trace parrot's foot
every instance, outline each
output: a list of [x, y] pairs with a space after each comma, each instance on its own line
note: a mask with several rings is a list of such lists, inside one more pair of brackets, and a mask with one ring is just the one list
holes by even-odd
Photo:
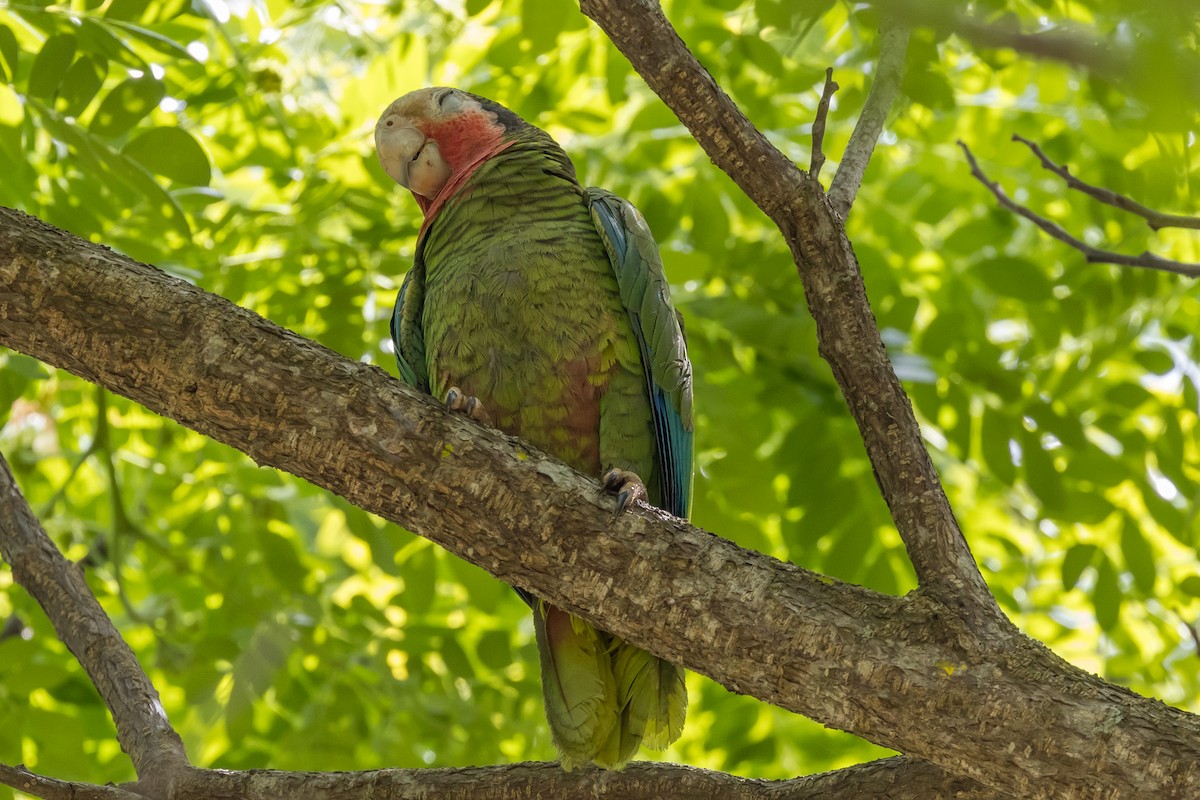
[[487, 425], [491, 424], [490, 418], [482, 402], [474, 396], [469, 396], [457, 387], [450, 387], [445, 396], [445, 404], [448, 410], [464, 414], [478, 422]]
[[635, 499], [648, 503], [648, 496], [646, 488], [640, 477], [632, 471], [626, 471], [616, 468], [611, 468], [603, 477], [602, 481], [605, 490], [616, 495], [617, 503], [617, 515], [626, 510]]

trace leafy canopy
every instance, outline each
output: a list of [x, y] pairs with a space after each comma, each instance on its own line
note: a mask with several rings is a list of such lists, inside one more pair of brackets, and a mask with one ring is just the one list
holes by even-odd
[[[741, 544], [886, 593], [910, 591], [915, 580], [830, 371], [817, 355], [813, 328], [787, 249], [766, 220], [718, 171], [600, 33], [568, 3], [550, 0], [471, 0], [431, 4], [254, 0], [79, 0], [0, 7], [0, 201], [182, 276], [345, 354], [394, 368], [386, 343], [389, 308], [410, 260], [420, 213], [377, 167], [369, 135], [377, 114], [393, 97], [423, 84], [454, 84], [496, 99], [552, 133], [574, 157], [583, 178], [634, 200], [655, 230], [688, 327], [699, 414], [695, 522]], [[1197, 291], [1183, 278], [1092, 264], [1003, 211], [970, 175], [954, 142], [962, 138], [1010, 192], [1092, 243], [1200, 261], [1200, 239], [1175, 229], [1154, 233], [1138, 219], [1069, 192], [1009, 136], [1028, 135], [1078, 175], [1168, 211], [1195, 211], [1195, 103], [1174, 59], [1180, 46], [1197, 47], [1197, 12], [1185, 0], [988, 0], [973, 9], [993, 24], [1074, 21], [1135, 54], [1139, 69], [1118, 76], [974, 46], [945, 30], [917, 29], [910, 47], [904, 88], [848, 224], [879, 322], [987, 583], [1022, 629], [1084, 668], [1195, 711], [1200, 680], [1189, 624], [1200, 618], [1198, 392]], [[554, 757], [543, 719], [529, 612], [503, 584], [425, 541], [65, 373], [8, 352], [0, 356], [0, 442], [41, 520], [72, 559], [84, 559], [92, 585], [148, 669], [194, 760], [203, 765], [321, 769], [474, 764]], [[877, 56], [880, 21], [871, 8], [822, 0], [676, 1], [665, 10], [718, 81], [786, 154], [804, 165], [824, 67], [834, 63], [839, 84], [824, 145], [836, 162], [862, 105]], [[0, 619], [12, 619], [0, 644], [0, 760], [58, 776], [102, 782], [133, 778], [101, 701], [37, 607], [0, 571]], [[692, 676], [689, 728], [665, 758], [760, 777], [785, 777], [847, 765], [881, 753], [879, 749]]]

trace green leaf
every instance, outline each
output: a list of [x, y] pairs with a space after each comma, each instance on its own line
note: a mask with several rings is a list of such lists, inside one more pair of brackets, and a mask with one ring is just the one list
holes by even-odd
[[155, 50], [169, 57], [182, 59], [196, 63], [199, 63], [195, 57], [185, 46], [168, 37], [149, 29], [124, 21], [114, 19], [110, 21], [112, 25], [144, 43]]
[[1038, 434], [1022, 430], [1020, 439], [1025, 473], [1025, 480], [1031, 491], [1041, 500], [1047, 513], [1053, 515], [1062, 508], [1064, 497], [1062, 479], [1054, 465], [1052, 455], [1044, 449]]
[[1180, 581], [1177, 588], [1184, 593], [1191, 596], [1200, 598], [1200, 575], [1189, 575]]
[[1147, 371], [1154, 374], [1164, 374], [1170, 372], [1175, 366], [1174, 360], [1168, 352], [1161, 350], [1139, 350], [1134, 355], [1135, 360]]
[[1092, 595], [1097, 621], [1102, 630], [1110, 631], [1118, 624], [1122, 598], [1116, 571], [1112, 563], [1107, 556], [1102, 556], [1097, 571], [1097, 579]]
[[117, 152], [104, 142], [91, 135], [88, 130], [68, 122], [52, 110], [32, 100], [29, 106], [36, 110], [43, 124], [53, 137], [69, 145], [85, 167], [93, 172], [101, 182], [113, 181], [144, 199], [149, 210], [186, 238], [190, 238], [191, 232], [186, 216], [176, 200], [159, 185], [141, 165]]
[[932, 109], [952, 109], [955, 105], [955, 100], [953, 88], [945, 76], [939, 72], [931, 70], [927, 67], [907, 70], [902, 81], [903, 89], [910, 99]]
[[229, 736], [236, 741], [245, 739], [252, 730], [253, 710], [255, 705], [271, 686], [277, 673], [285, 664], [294, 644], [295, 635], [291, 628], [273, 618], [268, 618], [259, 624], [250, 640], [234, 663], [232, 671], [233, 684], [225, 714], [226, 725]]
[[425, 614], [432, 608], [435, 592], [437, 569], [437, 556], [432, 546], [423, 546], [416, 549], [402, 566], [402, 575], [404, 579], [403, 591], [392, 601], [412, 614]]
[[999, 295], [1029, 302], [1040, 302], [1051, 298], [1052, 285], [1041, 267], [1027, 259], [1003, 256], [982, 262], [974, 268], [975, 273], [983, 284]]
[[28, 81], [28, 94], [32, 97], [48, 99], [54, 97], [73, 60], [76, 48], [76, 37], [71, 34], [58, 34], [47, 38], [35, 59]]
[[150, 5], [150, 0], [112, 0], [104, 15], [109, 21], [134, 20], [140, 20]]
[[308, 576], [308, 571], [299, 557], [292, 540], [274, 532], [264, 529], [257, 529], [257, 545], [268, 569], [282, 587], [290, 591], [302, 591], [304, 577]]
[[148, 130], [136, 137], [122, 149], [122, 153], [136, 161], [152, 172], [182, 184], [197, 186], [207, 186], [211, 178], [211, 170], [207, 155], [196, 140], [186, 131], [177, 127], [162, 127]]
[[10, 83], [15, 81], [17, 72], [20, 49], [15, 36], [10, 28], [5, 25], [0, 25], [0, 79]]
[[988, 469], [999, 481], [1008, 486], [1014, 483], [1016, 476], [1016, 469], [1012, 459], [1010, 444], [1011, 424], [1001, 410], [989, 408], [983, 409], [980, 431], [980, 440], [981, 456]]
[[1121, 547], [1127, 569], [1132, 573], [1135, 585], [1146, 597], [1153, 597], [1157, 571], [1153, 551], [1140, 528], [1133, 520], [1127, 517], [1124, 521], [1121, 532]]
[[109, 30], [109, 26], [88, 18], [84, 18], [79, 21], [78, 33], [80, 49], [92, 54], [140, 71], [144, 73], [149, 72], [151, 66], [122, 39]]
[[1063, 560], [1061, 568], [1063, 591], [1069, 591], [1076, 586], [1083, 572], [1091, 563], [1097, 551], [1096, 545], [1088, 544], [1076, 544], [1069, 548]]
[[107, 64], [101, 59], [85, 55], [75, 61], [68, 70], [62, 82], [59, 100], [63, 103], [61, 110], [66, 116], [77, 117], [86, 109], [101, 87], [107, 71]]
[[165, 95], [165, 89], [161, 81], [151, 77], [141, 77], [128, 79], [112, 89], [106, 96], [92, 120], [89, 129], [92, 134], [105, 138], [115, 138], [125, 133], [154, 110]]
[[511, 645], [511, 634], [505, 631], [488, 630], [480, 638], [476, 649], [476, 653], [482, 663], [491, 669], [502, 670], [510, 666], [514, 660]]

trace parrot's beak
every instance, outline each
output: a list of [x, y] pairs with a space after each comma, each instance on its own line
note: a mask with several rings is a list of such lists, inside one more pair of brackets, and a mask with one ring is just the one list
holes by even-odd
[[445, 184], [451, 172], [449, 166], [442, 158], [438, 144], [410, 125], [405, 124], [402, 118], [394, 114], [385, 116], [377, 125], [375, 131], [376, 149], [385, 172], [398, 183], [416, 194], [432, 200]]

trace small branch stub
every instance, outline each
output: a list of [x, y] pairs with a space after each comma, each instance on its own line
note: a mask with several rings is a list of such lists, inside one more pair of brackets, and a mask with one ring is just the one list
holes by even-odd
[[840, 87], [833, 79], [833, 69], [830, 67], [826, 69], [824, 86], [812, 129], [812, 149], [810, 163], [810, 174], [813, 180], [818, 179], [822, 168], [826, 160], [823, 150], [823, 140], [825, 132], [827, 116], [832, 96]]

